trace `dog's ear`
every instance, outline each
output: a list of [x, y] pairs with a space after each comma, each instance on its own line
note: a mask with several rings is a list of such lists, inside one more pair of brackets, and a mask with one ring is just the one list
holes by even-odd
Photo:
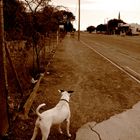
[[65, 91], [63, 90], [57, 90], [61, 93]]
[[69, 93], [73, 93], [75, 91], [69, 90], [71, 91], [66, 91]]

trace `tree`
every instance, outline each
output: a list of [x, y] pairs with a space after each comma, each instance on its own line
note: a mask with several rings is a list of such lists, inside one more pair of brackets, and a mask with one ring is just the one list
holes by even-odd
[[4, 9], [5, 29], [8, 40], [9, 39], [15, 40], [20, 39], [29, 39], [30, 37], [30, 42], [33, 43], [29, 46], [33, 46], [33, 51], [36, 56], [37, 57], [32, 56], [36, 59], [33, 63], [33, 70], [37, 69], [38, 73], [40, 68], [39, 59], [39, 51], [41, 50], [39, 44], [40, 39], [42, 35], [46, 35], [46, 33], [49, 34], [49, 32], [55, 32], [59, 29], [59, 24], [63, 23], [64, 24], [69, 23], [68, 29], [70, 32], [73, 28], [71, 21], [75, 20], [75, 16], [71, 12], [57, 9], [57, 7], [53, 7], [48, 5], [48, 3], [52, 0], [9, 0], [4, 0]]
[[87, 26], [87, 30], [89, 33], [93, 33], [91, 32], [95, 31], [96, 28], [93, 26], [89, 26], [88, 28]]
[[98, 31], [101, 32], [106, 32], [107, 30], [107, 25], [105, 24], [101, 24], [97, 26], [96, 29], [97, 33]]
[[38, 11], [47, 6], [48, 6], [48, 3], [52, 1], [50, 0], [19, 0], [23, 2], [25, 6], [27, 11], [30, 12], [34, 12], [34, 13]]
[[[39, 51], [41, 50], [39, 46], [39, 40], [41, 35], [39, 31], [39, 27], [38, 22], [37, 23], [39, 17], [38, 14], [39, 16], [39, 11], [40, 11], [48, 5], [48, 3], [52, 0], [22, 0], [22, 1], [26, 8], [26, 11], [30, 13], [29, 16], [31, 16], [31, 34], [33, 46], [33, 52], [35, 52], [36, 57], [36, 61], [37, 67], [35, 67], [35, 61], [34, 61], [33, 62], [33, 76], [36, 76], [37, 72], [38, 74], [40, 70], [40, 66], [39, 55], [40, 54]], [[34, 55], [33, 53], [33, 60], [34, 60]]]
[[63, 16], [63, 21], [64, 27], [66, 32], [72, 32], [74, 30], [73, 27], [72, 21], [76, 20], [75, 19], [75, 17], [72, 12], [67, 11], [63, 10], [61, 11]]
[[5, 54], [4, 39], [4, 30], [3, 13], [3, 2], [4, 1], [0, 0], [0, 113], [1, 111], [0, 118], [0, 139], [2, 139], [1, 137], [5, 135], [8, 131], [9, 125], [8, 117], [8, 113], [7, 96], [8, 92], [7, 87], [6, 71], [5, 60], [6, 62], [5, 58]]
[[125, 23], [125, 22], [119, 19], [112, 19], [108, 21], [108, 33], [111, 34], [115, 34], [113, 33], [117, 30], [115, 29], [118, 28], [119, 23]]
[[37, 12], [36, 15], [36, 27], [35, 27], [37, 32], [38, 32], [45, 35], [47, 33], [48, 35], [53, 26], [55, 28], [57, 27], [53, 24], [55, 19], [53, 17], [54, 11], [54, 7], [50, 6], [46, 6], [43, 10], [42, 8], [42, 11]]
[[23, 38], [23, 27], [25, 12], [25, 8], [22, 3], [16, 0], [4, 0], [4, 25], [6, 33], [8, 34], [7, 39], [10, 39], [15, 40]]
[[68, 32], [72, 32], [73, 30], [73, 26], [71, 22], [69, 21], [67, 21], [64, 26], [64, 27], [67, 33]]

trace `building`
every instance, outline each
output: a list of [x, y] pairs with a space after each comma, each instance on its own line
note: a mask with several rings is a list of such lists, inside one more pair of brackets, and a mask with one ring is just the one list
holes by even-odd
[[136, 23], [131, 23], [133, 24], [129, 24], [129, 27], [132, 33], [132, 35], [140, 35], [140, 25]]
[[[136, 23], [126, 24], [128, 23], [119, 23], [118, 26], [120, 33], [121, 34], [134, 35], [140, 35], [140, 25]], [[118, 20], [121, 20], [121, 16], [119, 11], [118, 18]]]

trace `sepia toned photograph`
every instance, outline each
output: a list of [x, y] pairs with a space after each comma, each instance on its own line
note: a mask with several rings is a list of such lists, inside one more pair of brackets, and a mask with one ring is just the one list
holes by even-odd
[[140, 0], [0, 0], [0, 140], [140, 140]]

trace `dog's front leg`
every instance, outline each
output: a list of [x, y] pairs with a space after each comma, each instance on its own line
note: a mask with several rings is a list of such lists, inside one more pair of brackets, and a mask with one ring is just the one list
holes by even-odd
[[67, 133], [68, 137], [71, 137], [71, 135], [69, 131], [70, 123], [70, 119], [69, 117], [66, 121], [67, 123]]
[[63, 135], [63, 132], [61, 128], [61, 124], [59, 124], [58, 129], [61, 135], [62, 133]]

